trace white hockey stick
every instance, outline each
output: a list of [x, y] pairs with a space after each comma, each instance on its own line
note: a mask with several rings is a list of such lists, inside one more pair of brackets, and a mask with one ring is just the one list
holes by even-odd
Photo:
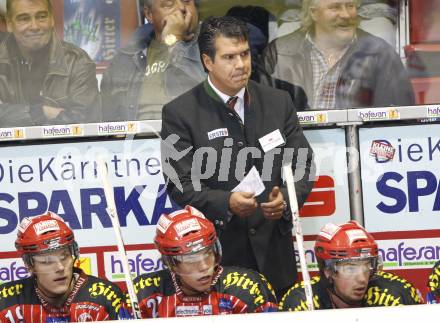
[[122, 237], [119, 219], [117, 214], [113, 191], [112, 187], [110, 185], [108, 177], [108, 170], [106, 164], [102, 158], [98, 157], [97, 162], [98, 170], [102, 177], [103, 185], [105, 196], [107, 203], [107, 211], [110, 216], [112, 223], [113, 228], [115, 233], [119, 255], [121, 260], [128, 292], [131, 300], [131, 304], [134, 318], [141, 318], [138, 300], [135, 292], [128, 263], [128, 259], [126, 253], [124, 243]]
[[305, 293], [306, 297], [306, 302], [309, 310], [314, 310], [313, 299], [313, 294], [307, 264], [303, 242], [303, 236], [302, 229], [299, 216], [298, 204], [294, 182], [294, 179], [292, 169], [292, 165], [288, 164], [283, 166], [283, 170], [287, 186], [290, 205], [292, 215], [292, 219], [295, 232], [296, 239], [300, 261], [301, 268], [304, 284]]

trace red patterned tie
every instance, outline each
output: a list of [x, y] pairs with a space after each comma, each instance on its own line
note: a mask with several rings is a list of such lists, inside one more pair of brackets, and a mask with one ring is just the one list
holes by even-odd
[[231, 97], [227, 100], [227, 104], [229, 107], [229, 109], [230, 107], [233, 111], [238, 98], [238, 96], [233, 96]]

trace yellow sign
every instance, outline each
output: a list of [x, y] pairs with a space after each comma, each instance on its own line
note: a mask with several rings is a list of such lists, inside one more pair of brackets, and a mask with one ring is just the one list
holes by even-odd
[[74, 126], [73, 125], [72, 130], [73, 135], [82, 135], [82, 127], [80, 126]]
[[75, 263], [75, 267], [77, 267], [83, 270], [85, 274], [92, 275], [92, 272], [91, 259], [87, 257], [88, 258], [84, 258], [80, 257]]
[[134, 122], [129, 122], [128, 125], [128, 132], [136, 132], [137, 126], [138, 125]]
[[389, 119], [400, 119], [400, 115], [398, 110], [396, 109], [389, 109]]
[[23, 129], [15, 129], [14, 132], [14, 138], [19, 139], [25, 138], [24, 137], [24, 133]]

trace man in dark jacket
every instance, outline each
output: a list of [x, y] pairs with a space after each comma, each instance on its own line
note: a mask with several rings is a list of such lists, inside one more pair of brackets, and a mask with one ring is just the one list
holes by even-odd
[[[299, 206], [303, 204], [314, 183], [309, 180], [312, 162], [312, 151], [299, 124], [295, 108], [287, 92], [281, 91], [249, 81], [251, 70], [251, 62], [246, 23], [232, 17], [209, 18], [202, 25], [199, 37], [200, 54], [208, 74], [208, 79], [164, 106], [162, 117], [162, 145], [161, 149], [163, 170], [168, 182], [167, 191], [179, 205], [191, 204], [206, 214], [216, 227], [225, 255], [221, 263], [254, 269], [265, 275], [279, 294], [296, 280], [296, 265], [292, 240], [292, 217], [288, 207], [287, 190], [281, 176], [282, 165], [292, 160], [292, 167], [297, 179], [295, 184]], [[260, 175], [264, 186], [260, 195], [245, 188], [232, 191], [251, 170], [257, 179]]]
[[95, 121], [99, 108], [99, 95], [94, 63], [84, 51], [71, 44], [59, 40], [54, 32], [54, 22], [52, 6], [49, 0], [7, 0], [7, 27], [10, 34], [0, 45], [0, 111], [0, 127], [17, 126], [26, 126], [52, 124], [63, 124]]
[[287, 84], [294, 84], [304, 89], [307, 95], [310, 108], [320, 110], [339, 108], [368, 107], [380, 107], [394, 105], [414, 105], [414, 94], [406, 71], [399, 57], [393, 48], [383, 40], [357, 28], [358, 24], [357, 8], [360, 0], [331, 0], [327, 1], [319, 0], [304, 0], [302, 10], [302, 29], [277, 39], [270, 43], [264, 54], [264, 64], [266, 72], [272, 77], [270, 81], [275, 87], [288, 88]]
[[104, 73], [101, 88], [104, 120], [111, 121], [153, 119], [160, 119], [163, 105], [193, 87], [206, 77], [200, 60], [197, 43], [198, 15], [194, 0], [180, 0], [165, 2], [157, 0], [144, 0], [144, 13], [150, 23], [139, 30], [129, 45], [118, 53]]

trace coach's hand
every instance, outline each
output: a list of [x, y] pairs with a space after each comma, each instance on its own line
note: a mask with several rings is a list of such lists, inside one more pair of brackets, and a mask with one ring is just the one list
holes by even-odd
[[274, 186], [271, 192], [268, 197], [268, 202], [264, 203], [261, 203], [261, 207], [264, 217], [268, 219], [275, 220], [281, 218], [283, 214], [287, 207], [287, 204], [284, 199], [283, 195], [278, 186]]
[[243, 192], [233, 192], [230, 197], [229, 202], [229, 210], [235, 215], [242, 217], [246, 217], [252, 215], [256, 210], [258, 205], [253, 193]]

